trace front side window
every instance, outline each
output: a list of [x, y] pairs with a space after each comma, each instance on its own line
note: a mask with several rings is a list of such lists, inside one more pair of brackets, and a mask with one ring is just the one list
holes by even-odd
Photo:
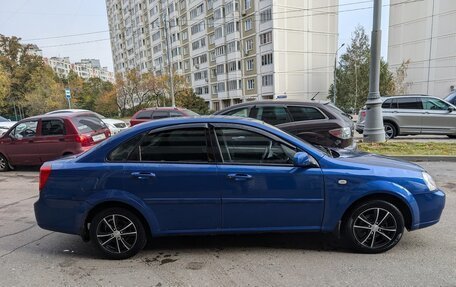
[[186, 129], [179, 129], [160, 132], [146, 135], [141, 143], [139, 147], [139, 158], [141, 161], [162, 162], [178, 162], [201, 163], [205, 163], [209, 162], [206, 132], [206, 129], [202, 128], [190, 128]]
[[449, 106], [449, 105], [442, 101], [437, 99], [431, 98], [423, 98], [422, 101], [423, 106], [424, 110], [448, 110]]
[[272, 125], [282, 124], [283, 123], [290, 122], [287, 112], [284, 107], [256, 107], [252, 109], [253, 115], [252, 117], [263, 121]]
[[254, 132], [240, 129], [228, 128], [216, 129], [216, 134], [222, 158], [224, 163], [239, 164], [251, 164], [256, 165], [267, 164], [290, 165], [293, 163], [293, 159], [296, 149], [288, 146], [264, 136]]
[[327, 118], [317, 109], [312, 107], [310, 107], [289, 106], [288, 109], [292, 116], [294, 121], [298, 121], [317, 120], [323, 119]]
[[42, 124], [41, 133], [42, 136], [52, 136], [63, 135], [65, 134], [65, 130], [63, 121], [59, 120], [42, 120]]
[[37, 125], [38, 121], [26, 121], [28, 122], [24, 122], [17, 125], [10, 135], [17, 139], [28, 138], [34, 137], [36, 134]]

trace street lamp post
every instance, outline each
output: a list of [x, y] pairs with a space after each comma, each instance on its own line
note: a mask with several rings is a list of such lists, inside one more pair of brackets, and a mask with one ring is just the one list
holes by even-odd
[[380, 80], [380, 65], [381, 43], [381, 18], [382, 0], [376, 0], [374, 3], [373, 28], [371, 38], [371, 53], [369, 87], [369, 92], [366, 103], [366, 116], [365, 125], [363, 133], [363, 138], [365, 142], [385, 142], [385, 135], [383, 123], [380, 94], [379, 90]]
[[334, 105], [336, 105], [337, 91], [337, 77], [336, 73], [337, 65], [338, 52], [343, 46], [344, 48], [345, 43], [342, 43], [340, 47], [336, 50], [334, 62], [334, 76], [333, 91], [334, 95], [333, 97], [333, 101]]

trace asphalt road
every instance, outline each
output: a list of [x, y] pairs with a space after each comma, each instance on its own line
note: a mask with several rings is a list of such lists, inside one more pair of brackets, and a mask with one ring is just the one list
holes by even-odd
[[37, 171], [21, 171], [0, 174], [0, 286], [236, 286], [452, 286], [456, 286], [456, 163], [419, 163], [436, 177], [438, 184], [447, 192], [447, 204], [440, 223], [426, 229], [406, 233], [403, 239], [395, 248], [384, 254], [372, 255], [353, 254], [335, 245], [331, 238], [315, 234], [298, 234], [186, 237], [157, 239], [135, 258], [122, 261], [100, 260], [91, 244], [85, 243], [77, 236], [54, 233], [40, 229], [35, 222], [32, 206], [38, 196]]

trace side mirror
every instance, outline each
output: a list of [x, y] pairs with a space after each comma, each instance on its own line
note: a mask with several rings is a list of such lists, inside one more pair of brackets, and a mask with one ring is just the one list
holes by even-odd
[[456, 110], [456, 108], [452, 106], [450, 106], [449, 105], [448, 110], [450, 113]]
[[309, 156], [306, 152], [298, 152], [294, 155], [293, 162], [294, 166], [297, 167], [310, 167], [314, 166]]

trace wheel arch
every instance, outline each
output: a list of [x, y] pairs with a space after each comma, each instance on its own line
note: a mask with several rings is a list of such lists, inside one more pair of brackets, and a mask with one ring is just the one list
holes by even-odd
[[137, 208], [127, 203], [120, 201], [112, 200], [101, 202], [91, 208], [88, 212], [85, 218], [83, 226], [82, 225], [81, 235], [85, 242], [90, 240], [89, 231], [89, 225], [97, 213], [101, 212], [103, 210], [110, 208], [123, 208], [131, 212], [137, 216], [140, 220], [143, 225], [146, 232], [147, 239], [150, 239], [152, 236], [152, 232], [151, 225], [144, 214]]
[[399, 209], [402, 214], [404, 218], [405, 227], [409, 230], [411, 230], [413, 223], [413, 218], [412, 211], [410, 207], [404, 200], [397, 196], [393, 195], [389, 193], [378, 192], [364, 196], [356, 200], [346, 209], [341, 218], [341, 223], [344, 223], [347, 219], [350, 213], [356, 208], [360, 205], [366, 202], [374, 200], [382, 200], [392, 204]]
[[396, 121], [390, 118], [384, 118], [383, 121], [383, 123], [389, 123], [393, 125], [396, 129], [396, 136], [400, 135], [401, 131], [399, 126]]

